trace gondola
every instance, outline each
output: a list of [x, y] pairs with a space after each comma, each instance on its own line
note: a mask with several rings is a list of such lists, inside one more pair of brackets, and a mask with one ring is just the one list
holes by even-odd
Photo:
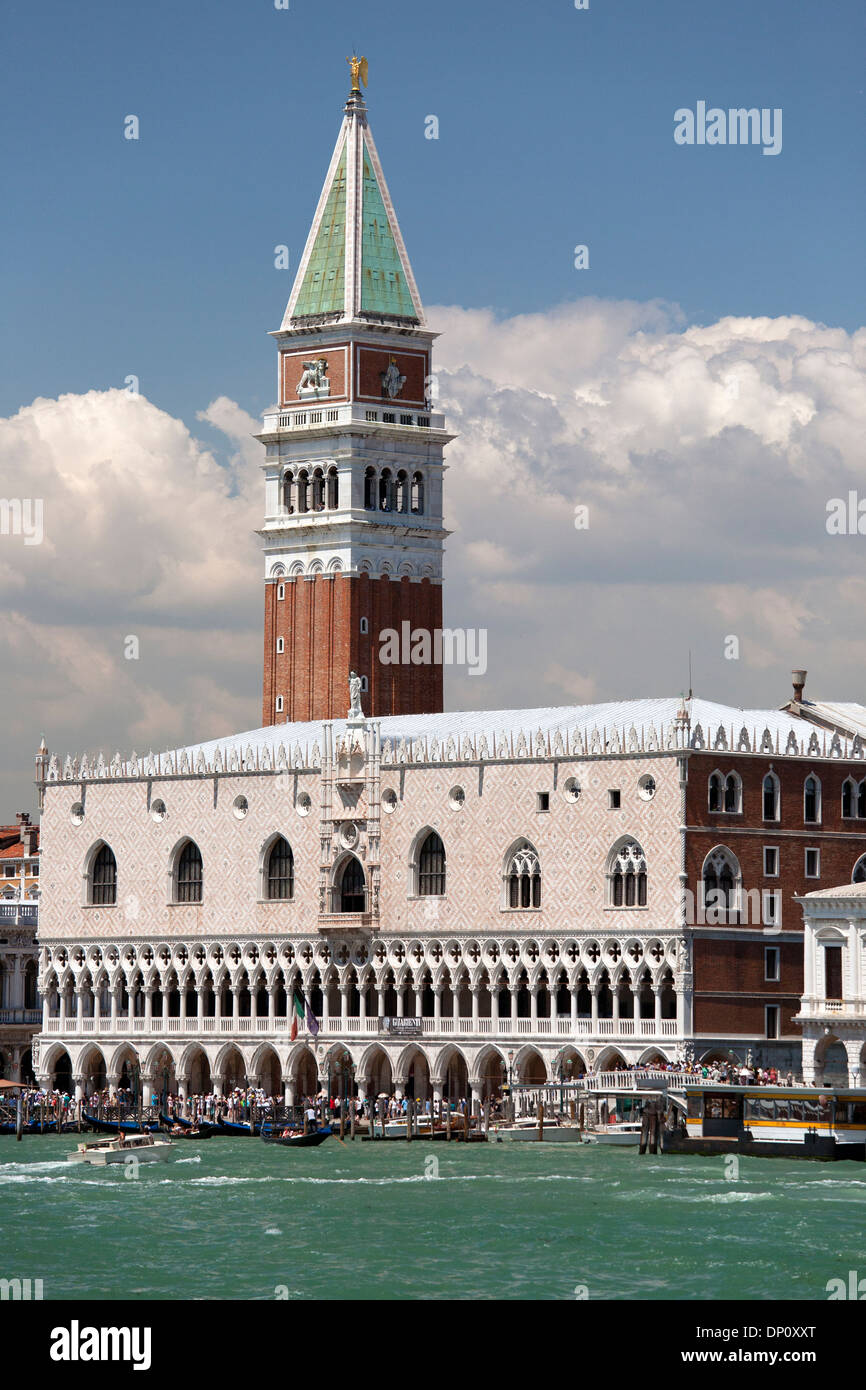
[[288, 1147], [316, 1147], [325, 1141], [333, 1132], [329, 1126], [308, 1133], [285, 1137], [279, 1134], [273, 1134], [263, 1133], [261, 1137], [265, 1143], [273, 1143]]
[[[22, 1134], [28, 1135], [51, 1134], [57, 1133], [57, 1120], [46, 1120], [43, 1126], [38, 1120], [25, 1123], [22, 1129]], [[17, 1131], [16, 1122], [0, 1122], [0, 1135], [15, 1135]], [[62, 1122], [61, 1127], [61, 1133], [71, 1133], [80, 1131], [77, 1122]]]
[[250, 1123], [239, 1123], [223, 1120], [212, 1122], [212, 1132], [217, 1135], [221, 1135], [225, 1137], [250, 1137], [251, 1133], [257, 1136], [261, 1131], [261, 1125], [257, 1123], [251, 1131]]
[[83, 1115], [84, 1121], [94, 1130], [99, 1133], [116, 1134], [119, 1128], [125, 1133], [158, 1132], [160, 1128], [159, 1122], [145, 1122], [141, 1124], [137, 1121], [124, 1121], [120, 1122], [98, 1118], [85, 1111]]

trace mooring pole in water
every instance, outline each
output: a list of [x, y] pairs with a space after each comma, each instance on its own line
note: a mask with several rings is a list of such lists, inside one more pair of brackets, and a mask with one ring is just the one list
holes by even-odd
[[470, 1131], [470, 1119], [468, 1106], [466, 1106], [464, 1101], [464, 1142], [468, 1143]]
[[19, 1141], [22, 1139], [23, 1131], [23, 1098], [20, 1090], [17, 1099], [16, 1128], [16, 1140]]
[[539, 1142], [543, 1141], [544, 1133], [544, 1103], [539, 1101], [537, 1114], [538, 1124], [538, 1140]]
[[485, 1138], [489, 1138], [490, 1114], [490, 1101], [489, 1097], [484, 1106], [484, 1132]]
[[451, 1115], [450, 1098], [446, 1103], [446, 1142], [451, 1142]]
[[407, 1098], [406, 1121], [406, 1137], [408, 1143], [412, 1138], [413, 1118], [413, 1102], [412, 1098]]
[[339, 1123], [339, 1136], [341, 1140], [344, 1138], [345, 1128], [345, 1109], [344, 1111], [345, 1103], [342, 1097], [340, 1102]]

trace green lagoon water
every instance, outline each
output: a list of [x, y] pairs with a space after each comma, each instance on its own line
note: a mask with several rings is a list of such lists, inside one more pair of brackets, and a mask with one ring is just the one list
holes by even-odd
[[0, 1137], [0, 1277], [42, 1278], [48, 1299], [275, 1299], [278, 1290], [290, 1299], [573, 1299], [581, 1285], [590, 1299], [825, 1300], [827, 1280], [865, 1269], [866, 1165], [740, 1158], [738, 1181], [726, 1181], [723, 1158], [638, 1156], [636, 1149], [614, 1150], [578, 1145], [327, 1142], [317, 1149], [294, 1151], [247, 1138], [180, 1145], [169, 1162], [141, 1166], [138, 1180], [128, 1180], [120, 1167], [98, 1170], [65, 1163], [75, 1137]]

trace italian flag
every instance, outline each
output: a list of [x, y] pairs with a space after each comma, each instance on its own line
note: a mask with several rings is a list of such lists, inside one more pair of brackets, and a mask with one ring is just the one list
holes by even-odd
[[302, 994], [298, 988], [296, 987], [293, 993], [292, 1006], [292, 1021], [290, 1037], [292, 1042], [297, 1038], [299, 1023], [305, 1024], [305, 1006]]

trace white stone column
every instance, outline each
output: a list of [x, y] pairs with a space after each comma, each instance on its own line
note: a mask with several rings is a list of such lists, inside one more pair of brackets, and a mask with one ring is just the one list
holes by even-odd
[[499, 989], [498, 985], [491, 983], [491, 1025], [494, 1032], [498, 1030], [499, 1016]]
[[482, 1098], [482, 1088], [480, 1083], [473, 1082], [471, 1085], [471, 1115], [478, 1116], [481, 1110]]
[[146, 1026], [145, 1031], [149, 1033], [150, 1029], [149, 1025], [152, 1019], [152, 1014], [153, 992], [152, 986], [148, 985], [145, 992], [145, 1018]]
[[599, 1017], [598, 1008], [598, 983], [592, 985], [591, 994], [591, 1030], [593, 1034], [597, 1034]]
[[570, 1019], [572, 1030], [576, 1031], [578, 1016], [577, 1010], [578, 1006], [578, 991], [576, 987], [569, 985], [570, 1005]]
[[117, 1024], [119, 1004], [119, 987], [116, 986], [110, 990], [110, 1028], [112, 1033], [117, 1033]]
[[350, 985], [345, 982], [340, 985], [341, 1007], [341, 1030], [344, 1035], [348, 1030], [348, 1021], [349, 995]]
[[196, 985], [197, 1021], [198, 1031], [203, 1032], [204, 1006], [204, 988], [203, 983]]
[[533, 1034], [538, 1033], [538, 987], [535, 983], [531, 988], [530, 993], [530, 1014], [531, 1030]]
[[276, 1014], [276, 986], [272, 985], [268, 990], [268, 1022], [270, 1030], [273, 1031]]
[[480, 987], [476, 986], [471, 990], [472, 1000], [472, 1029], [473, 1033], [477, 1033], [478, 1029], [479, 1011], [479, 997]]

